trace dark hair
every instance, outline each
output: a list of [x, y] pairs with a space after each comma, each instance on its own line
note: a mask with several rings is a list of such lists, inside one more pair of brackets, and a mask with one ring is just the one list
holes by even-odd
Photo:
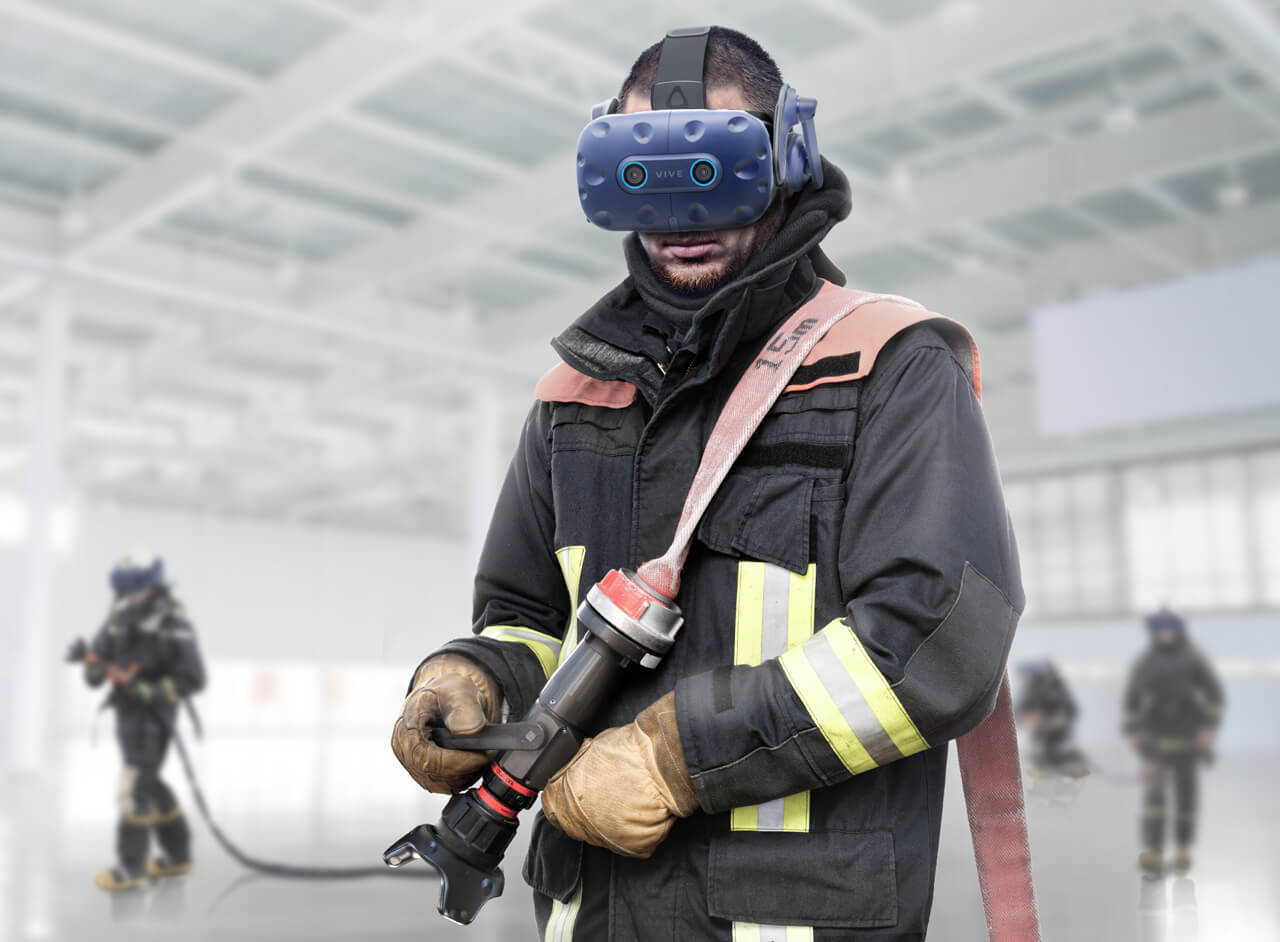
[[[704, 81], [706, 88], [741, 88], [750, 110], [773, 113], [783, 82], [781, 72], [773, 59], [755, 40], [740, 32], [726, 27], [712, 26], [709, 32], [704, 65]], [[658, 42], [644, 50], [636, 60], [619, 93], [619, 101], [624, 104], [631, 93], [650, 94], [656, 79], [662, 43]]]

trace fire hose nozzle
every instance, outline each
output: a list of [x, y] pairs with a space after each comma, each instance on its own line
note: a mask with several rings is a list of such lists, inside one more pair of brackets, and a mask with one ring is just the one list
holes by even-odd
[[384, 852], [383, 859], [389, 867], [398, 867], [417, 858], [432, 866], [442, 878], [438, 909], [445, 918], [460, 925], [470, 925], [484, 905], [502, 894], [506, 879], [498, 866], [487, 870], [466, 860], [446, 846], [435, 826], [424, 824], [416, 827]]
[[437, 825], [420, 825], [391, 846], [382, 856], [389, 866], [397, 867], [418, 858], [437, 870], [442, 881], [438, 910], [456, 924], [471, 924], [482, 906], [503, 892], [504, 879], [499, 865], [516, 832], [519, 813], [531, 807], [541, 789], [576, 753], [596, 712], [627, 664], [636, 663], [655, 668], [671, 648], [684, 620], [678, 607], [627, 570], [613, 569], [591, 589], [577, 611], [579, 623], [586, 633], [566, 660], [556, 669], [521, 722], [487, 726], [475, 734], [456, 735], [440, 728], [433, 731], [435, 742], [445, 748], [503, 750], [475, 787], [450, 798]]

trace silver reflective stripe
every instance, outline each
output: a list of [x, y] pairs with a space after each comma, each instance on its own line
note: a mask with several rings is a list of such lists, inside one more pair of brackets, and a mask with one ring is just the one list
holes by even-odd
[[813, 928], [806, 926], [783, 926], [765, 925], [743, 922], [734, 922], [732, 926], [732, 942], [814, 942]]
[[765, 564], [763, 575], [763, 592], [761, 646], [762, 659], [766, 660], [779, 656], [787, 649], [789, 604], [791, 583], [789, 570], [772, 564]]
[[529, 629], [513, 626], [498, 626], [486, 630], [486, 636], [499, 640], [516, 640], [535, 643], [544, 645], [558, 655], [561, 645], [561, 641], [551, 636]]
[[[763, 590], [761, 648], [762, 661], [777, 657], [787, 650], [790, 605], [791, 577], [790, 571], [772, 564], [765, 564], [763, 576]], [[777, 798], [758, 805], [757, 831], [783, 831], [785, 798]]]
[[784, 823], [785, 798], [777, 798], [757, 805], [758, 820], [757, 825], [757, 831], [782, 831]]
[[843, 667], [826, 634], [819, 631], [805, 645], [806, 659], [833, 700], [837, 708], [871, 758], [880, 766], [903, 758], [903, 754], [894, 743], [867, 701], [861, 690]]

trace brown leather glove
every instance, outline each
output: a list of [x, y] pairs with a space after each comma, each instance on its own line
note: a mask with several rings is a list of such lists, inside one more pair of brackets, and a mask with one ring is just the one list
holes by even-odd
[[431, 738], [431, 728], [443, 725], [456, 734], [473, 733], [488, 723], [497, 722], [500, 715], [501, 693], [498, 683], [487, 671], [466, 657], [447, 653], [430, 658], [418, 670], [391, 737], [392, 749], [403, 766], [424, 789], [443, 794], [451, 794], [464, 790], [492, 760], [494, 754], [440, 748]]
[[675, 694], [670, 692], [641, 712], [631, 724], [606, 730], [584, 743], [572, 760], [550, 780], [542, 796], [542, 809], [549, 820], [571, 837], [631, 857], [648, 858], [669, 832], [676, 817], [687, 817], [699, 807], [682, 749], [675, 711]]

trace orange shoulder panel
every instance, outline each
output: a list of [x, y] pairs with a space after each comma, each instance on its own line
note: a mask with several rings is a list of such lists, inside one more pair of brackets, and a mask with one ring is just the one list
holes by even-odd
[[859, 354], [851, 372], [822, 376], [811, 381], [789, 384], [783, 392], [804, 391], [820, 385], [862, 379], [871, 372], [879, 353], [890, 340], [904, 329], [922, 322], [934, 322], [962, 363], [969, 364], [975, 391], [981, 396], [980, 366], [977, 348], [968, 331], [957, 322], [896, 297], [873, 298], [865, 293], [825, 284], [820, 294], [837, 291], [848, 296], [850, 302], [869, 297], [863, 305], [839, 321], [814, 347], [802, 363], [802, 368], [813, 365], [824, 359]]
[[562, 362], [551, 369], [539, 381], [535, 390], [535, 398], [544, 402], [572, 402], [609, 408], [623, 408], [630, 405], [635, 399], [638, 390], [633, 384], [622, 381], [605, 381], [594, 379]]

